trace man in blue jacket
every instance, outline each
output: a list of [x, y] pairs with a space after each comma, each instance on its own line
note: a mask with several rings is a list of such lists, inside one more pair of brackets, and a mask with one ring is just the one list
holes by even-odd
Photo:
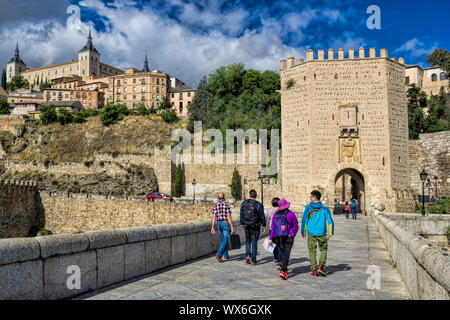
[[240, 223], [242, 227], [245, 231], [246, 243], [246, 263], [256, 265], [257, 261], [256, 259], [257, 253], [257, 245], [261, 231], [265, 234], [266, 222], [263, 204], [257, 201], [256, 200], [257, 196], [257, 192], [255, 190], [251, 190], [249, 193], [250, 198], [242, 202], [240, 212]]
[[[302, 219], [302, 224], [301, 231], [303, 238], [307, 238], [307, 244], [309, 253], [311, 269], [312, 271], [311, 276], [318, 277], [319, 275], [326, 276], [325, 267], [327, 257], [328, 241], [334, 233], [334, 223], [329, 208], [325, 206], [320, 202], [321, 194], [319, 191], [315, 190], [311, 192], [311, 203], [306, 206]], [[319, 246], [320, 254], [319, 265], [317, 265], [316, 255], [317, 245]]]

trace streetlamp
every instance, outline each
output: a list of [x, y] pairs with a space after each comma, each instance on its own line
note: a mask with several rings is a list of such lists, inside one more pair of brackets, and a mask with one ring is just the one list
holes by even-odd
[[192, 183], [193, 189], [193, 203], [195, 203], [195, 191], [196, 183], [197, 185], [195, 178]]
[[420, 178], [422, 182], [422, 215], [424, 216], [426, 215], [425, 208], [425, 181], [426, 181], [428, 177], [428, 173], [427, 173], [424, 168], [423, 170], [420, 174]]
[[264, 204], [264, 198], [263, 189], [263, 185], [268, 183], [270, 179], [265, 176], [265, 172], [264, 168], [261, 168], [258, 172], [258, 178], [261, 182], [261, 203]]
[[427, 179], [426, 188], [427, 186], [429, 193], [428, 191], [429, 199], [427, 200], [431, 201], [431, 200], [432, 184], [430, 178]]
[[438, 198], [438, 178], [439, 180], [438, 176], [435, 175], [433, 178], [435, 181], [435, 197]]

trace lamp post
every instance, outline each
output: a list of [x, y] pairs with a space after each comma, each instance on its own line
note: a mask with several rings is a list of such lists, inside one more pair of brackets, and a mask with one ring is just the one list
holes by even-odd
[[431, 201], [431, 200], [432, 184], [430, 178], [427, 179], [426, 187], [428, 188], [428, 191], [429, 199], [427, 200]]
[[439, 180], [438, 176], [435, 175], [433, 178], [435, 182], [435, 197], [438, 198], [438, 180]]
[[428, 173], [427, 173], [424, 168], [423, 170], [420, 174], [420, 178], [422, 182], [422, 213], [420, 213], [424, 216], [426, 215], [425, 208], [425, 181], [426, 181], [428, 177]]
[[263, 186], [263, 185], [268, 183], [269, 180], [270, 179], [265, 176], [265, 172], [264, 168], [263, 168], [258, 171], [258, 178], [261, 182], [261, 203], [264, 204], [264, 196], [263, 191], [264, 193]]
[[195, 191], [196, 183], [197, 185], [195, 178], [192, 183], [193, 189], [193, 203], [195, 203]]

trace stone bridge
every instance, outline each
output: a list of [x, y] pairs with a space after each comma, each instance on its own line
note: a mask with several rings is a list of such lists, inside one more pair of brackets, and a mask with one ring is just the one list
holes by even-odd
[[[336, 234], [330, 242], [328, 264], [329, 277], [311, 278], [305, 240], [298, 236], [291, 257], [291, 275], [288, 281], [281, 280], [271, 255], [259, 246], [259, 264], [255, 266], [246, 265], [243, 260], [243, 249], [231, 252], [231, 259], [219, 265], [213, 254], [219, 242], [217, 237], [210, 234], [210, 222], [202, 222], [121, 229], [21, 239], [0, 239], [0, 299], [188, 299], [352, 299], [449, 299], [449, 257], [431, 242], [406, 233], [404, 226], [388, 215], [375, 210], [373, 216], [347, 220], [344, 216], [335, 216]], [[371, 281], [377, 275], [367, 271], [380, 270], [380, 287]], [[440, 226], [447, 226], [449, 221], [444, 219]], [[78, 274], [81, 281], [76, 286]], [[242, 239], [242, 230], [237, 229]]]

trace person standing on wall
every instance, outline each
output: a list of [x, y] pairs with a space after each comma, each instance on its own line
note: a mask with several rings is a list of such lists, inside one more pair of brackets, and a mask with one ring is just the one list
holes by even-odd
[[246, 243], [246, 263], [256, 265], [258, 260], [256, 258], [257, 254], [257, 244], [261, 232], [265, 233], [266, 223], [263, 204], [257, 201], [256, 200], [257, 196], [257, 192], [254, 190], [249, 190], [249, 199], [243, 201], [241, 205], [240, 214], [240, 223], [242, 227], [245, 231]]
[[[301, 231], [303, 238], [307, 238], [307, 244], [309, 253], [311, 269], [312, 271], [311, 276], [316, 277], [320, 275], [325, 276], [327, 275], [325, 268], [327, 257], [328, 241], [334, 233], [334, 223], [329, 208], [325, 206], [320, 202], [321, 194], [318, 190], [312, 191], [310, 196], [311, 202], [306, 207], [303, 214]], [[317, 265], [316, 254], [317, 244], [319, 246], [320, 254], [319, 265]]]
[[213, 214], [212, 221], [211, 234], [216, 234], [215, 225], [217, 225], [217, 229], [219, 233], [221, 244], [219, 249], [216, 255], [216, 259], [221, 263], [223, 262], [223, 258], [228, 259], [230, 258], [228, 251], [228, 239], [230, 235], [234, 233], [234, 229], [233, 224], [230, 205], [225, 201], [225, 193], [218, 193], [218, 202], [213, 206], [212, 213]]
[[354, 200], [353, 198], [351, 205], [352, 219], [357, 219], [357, 213], [358, 205], [355, 198]]
[[[273, 217], [276, 213], [278, 210], [278, 203], [280, 200], [280, 198], [276, 197], [272, 199], [272, 208], [268, 210], [268, 214], [269, 224], [270, 228], [272, 225], [272, 221]], [[277, 245], [276, 246], [273, 251], [274, 257], [274, 261], [277, 265], [281, 266], [283, 260], [281, 248]]]
[[294, 239], [299, 229], [297, 217], [289, 208], [291, 204], [286, 199], [281, 199], [278, 203], [278, 210], [275, 214], [272, 219], [270, 230], [270, 244], [274, 242], [277, 247], [281, 249], [283, 259], [281, 266], [281, 271], [278, 275], [284, 280], [288, 280], [288, 267], [291, 251], [294, 244]]

